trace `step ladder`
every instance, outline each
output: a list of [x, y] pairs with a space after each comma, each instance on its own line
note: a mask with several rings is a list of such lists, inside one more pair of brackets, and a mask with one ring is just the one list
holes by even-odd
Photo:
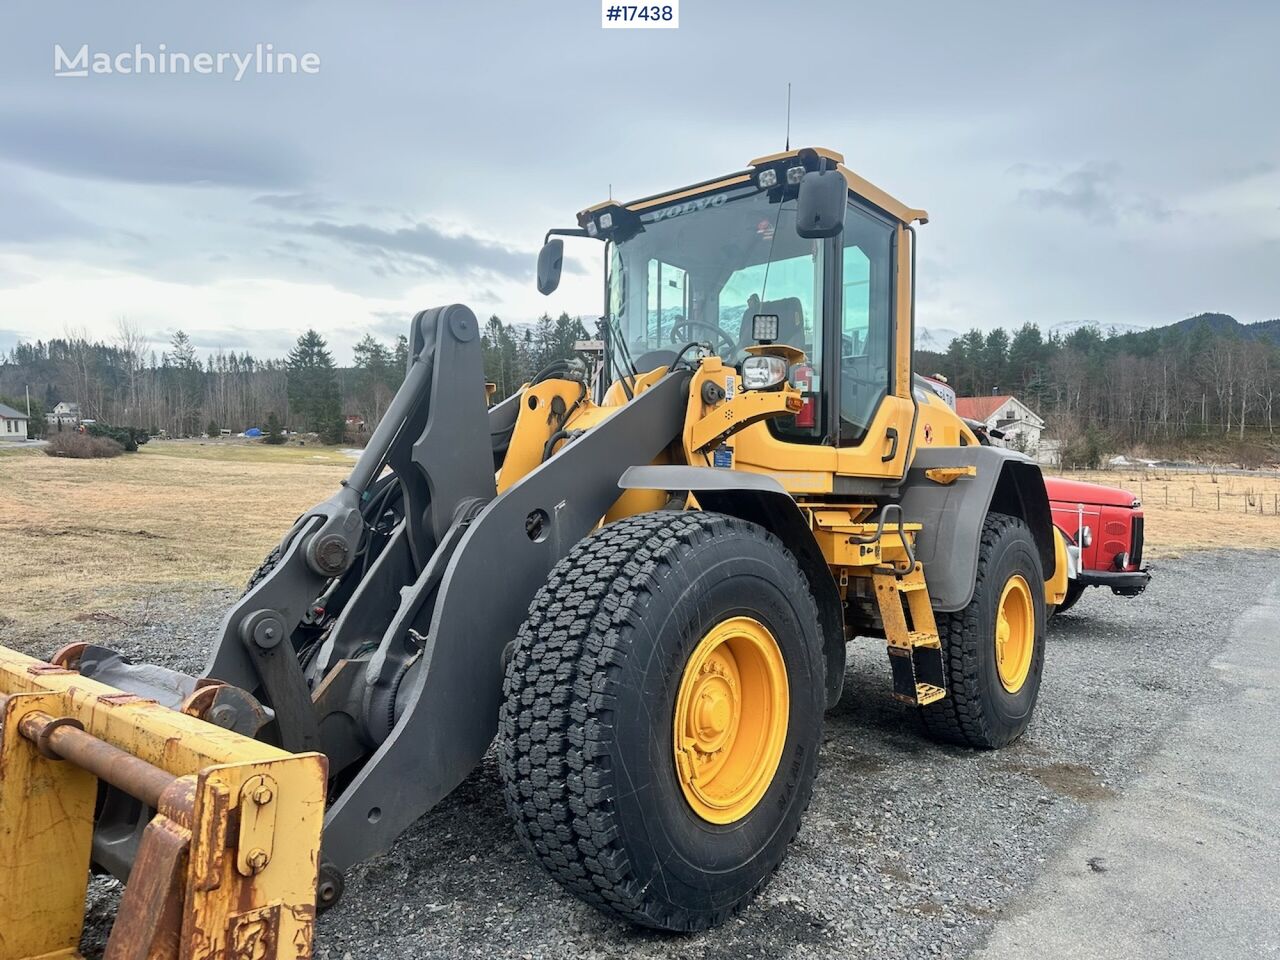
[[894, 697], [904, 702], [921, 706], [940, 700], [946, 695], [945, 671], [941, 643], [921, 564], [917, 561], [906, 573], [889, 566], [878, 566], [871, 571], [875, 594], [883, 624], [891, 667]]

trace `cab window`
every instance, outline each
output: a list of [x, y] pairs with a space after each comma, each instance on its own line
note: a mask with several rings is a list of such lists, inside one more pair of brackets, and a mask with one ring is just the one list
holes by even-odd
[[804, 395], [804, 407], [798, 416], [770, 418], [769, 428], [778, 437], [792, 441], [817, 442], [824, 435], [820, 401], [823, 343], [822, 324], [822, 242], [804, 241], [809, 250], [802, 255], [749, 266], [735, 271], [720, 292], [719, 303], [722, 326], [739, 322], [741, 344], [750, 343], [751, 319], [758, 313], [778, 315], [779, 321], [778, 342], [804, 350], [807, 359], [792, 370], [792, 382]]
[[649, 259], [647, 267], [647, 303], [644, 338], [650, 345], [669, 343], [669, 336], [676, 323], [688, 317], [688, 276], [685, 270], [657, 259]]
[[864, 438], [881, 400], [888, 394], [892, 353], [892, 249], [893, 227], [851, 204], [843, 233], [841, 358], [840, 363], [840, 444], [855, 445]]

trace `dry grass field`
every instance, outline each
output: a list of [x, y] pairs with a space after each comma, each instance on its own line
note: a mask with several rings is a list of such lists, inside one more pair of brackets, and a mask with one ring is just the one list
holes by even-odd
[[241, 585], [300, 512], [329, 495], [351, 467], [351, 459], [335, 449], [152, 441], [140, 453], [107, 460], [66, 460], [31, 450], [0, 454], [0, 556], [5, 556], [9, 583], [20, 582], [0, 614], [17, 626], [39, 626], [113, 610], [124, 599], [145, 599], [152, 587], [182, 582]]
[[[156, 589], [183, 583], [239, 586], [301, 511], [329, 495], [351, 467], [351, 458], [340, 449], [218, 442], [155, 442], [146, 445], [139, 454], [92, 461], [55, 459], [32, 449], [0, 453], [0, 553], [21, 586], [0, 611], [0, 634], [26, 627], [46, 630], [64, 621], [105, 616], [125, 602], [145, 601]], [[1234, 546], [1280, 548], [1280, 478], [1256, 475], [1164, 474], [1135, 470], [1068, 474], [1075, 477], [1127, 488], [1143, 498], [1147, 516], [1147, 557], [1159, 559], [1190, 549]]]

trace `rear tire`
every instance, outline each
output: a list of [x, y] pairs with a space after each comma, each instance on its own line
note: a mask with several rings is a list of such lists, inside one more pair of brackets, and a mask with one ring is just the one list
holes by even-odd
[[[556, 566], [532, 603], [506, 672], [498, 754], [508, 808], [520, 838], [554, 878], [587, 903], [635, 924], [673, 931], [700, 931], [723, 921], [755, 897], [781, 863], [811, 796], [821, 738], [825, 663], [816, 607], [797, 562], [778, 540], [759, 526], [715, 513], [661, 511], [618, 520], [583, 540]], [[746, 622], [760, 626], [785, 673], [782, 700], [770, 700], [774, 735], [749, 764], [737, 804], [726, 803], [714, 823], [686, 791], [708, 789], [721, 774], [700, 766], [697, 778], [677, 768], [676, 710], [704, 693], [701, 657], [727, 625]], [[750, 722], [759, 710], [736, 712], [723, 747], [727, 756], [754, 736]], [[738, 649], [730, 659], [742, 672], [730, 673], [743, 695], [750, 689], [749, 650]], [[710, 754], [687, 754], [698, 762]]]
[[[1021, 736], [1030, 721], [1038, 695], [1044, 659], [1045, 625], [1044, 579], [1039, 553], [1028, 525], [1021, 519], [993, 512], [986, 517], [981, 538], [974, 593], [969, 605], [959, 612], [937, 615], [947, 681], [947, 695], [941, 700], [919, 709], [927, 732], [935, 741], [987, 749], [1005, 746]], [[1000, 608], [1008, 590], [1020, 580], [1028, 602], [1024, 622], [1034, 631], [1019, 670], [1010, 665], [1003, 670], [997, 662], [997, 634]]]

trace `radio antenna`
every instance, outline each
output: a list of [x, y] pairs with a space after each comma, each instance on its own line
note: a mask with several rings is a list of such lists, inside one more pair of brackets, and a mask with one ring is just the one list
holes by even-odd
[[789, 152], [790, 134], [791, 110], [791, 83], [788, 81], [787, 88], [786, 126], [785, 150]]

